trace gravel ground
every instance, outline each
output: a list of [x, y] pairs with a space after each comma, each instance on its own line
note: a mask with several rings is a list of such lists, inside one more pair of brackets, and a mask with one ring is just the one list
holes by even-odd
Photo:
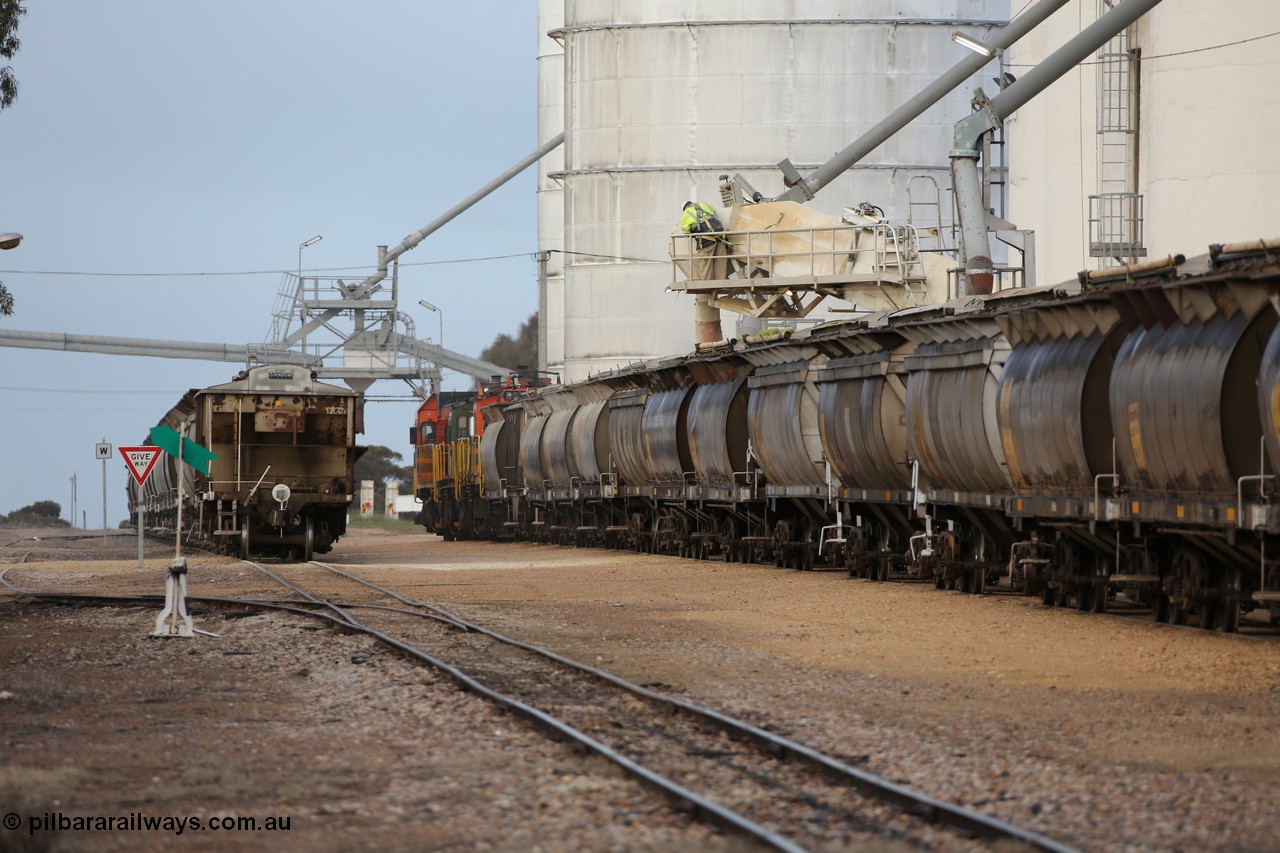
[[[843, 576], [545, 546], [445, 543], [421, 534], [402, 536], [359, 531], [343, 539], [328, 559], [412, 595], [442, 603], [465, 617], [757, 723], [914, 787], [1087, 850], [1274, 850], [1280, 848], [1280, 644], [1275, 631], [1254, 626], [1238, 637], [1055, 609], [1003, 594], [978, 597], [902, 583], [879, 584]], [[197, 612], [196, 624], [219, 638], [148, 640], [156, 609], [51, 609], [0, 595], [0, 812], [21, 815], [20, 831], [0, 830], [0, 849], [169, 848], [280, 847], [282, 832], [158, 831], [27, 833], [28, 820], [50, 814], [290, 816], [287, 844], [304, 849], [678, 850], [738, 849], [594, 760], [581, 758], [432, 674], [375, 649], [362, 638], [339, 635], [290, 617]], [[0, 531], [0, 565], [23, 588], [160, 593], [171, 549], [149, 548], [146, 571], [137, 570], [133, 540], [36, 543], [20, 532]], [[191, 560], [191, 594], [283, 594], [229, 559], [198, 556]]]

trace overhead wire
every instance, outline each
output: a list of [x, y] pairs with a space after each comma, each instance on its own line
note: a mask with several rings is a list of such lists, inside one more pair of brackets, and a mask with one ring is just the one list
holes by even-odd
[[[160, 395], [171, 396], [176, 392], [164, 391], [141, 391], [133, 389], [123, 390], [88, 389], [59, 389], [12, 386], [0, 386], [0, 391], [47, 393], [101, 394], [114, 395], [126, 394], [135, 395]], [[175, 393], [181, 395], [181, 391]]]
[[[1161, 54], [1141, 55], [1141, 62], [1148, 63], [1155, 60], [1206, 52], [1237, 46], [1253, 42], [1280, 36], [1280, 31], [1260, 35], [1235, 41]], [[1015, 68], [1033, 68], [1036, 64], [1009, 63], [1006, 67]], [[1084, 61], [1076, 64], [1081, 67], [1104, 64], [1099, 61]]]
[[[86, 277], [164, 278], [187, 277], [232, 277], [264, 275], [296, 274], [297, 270], [257, 270], [212, 272], [208, 271], [164, 272], [112, 272], [0, 269], [0, 274], [25, 275], [48, 275]], [[527, 257], [536, 258], [538, 252], [521, 252], [499, 255], [431, 261], [411, 262], [400, 262], [399, 267], [413, 267], [473, 263]], [[667, 263], [662, 260], [553, 249], [549, 251], [561, 254], [610, 260], [646, 263]], [[325, 273], [371, 271], [376, 270], [377, 266], [344, 266], [340, 267], [319, 267], [302, 269], [307, 273]]]
[[[193, 271], [183, 272], [102, 272], [80, 271], [24, 270], [10, 270], [0, 269], [0, 274], [108, 277], [129, 277], [133, 278], [156, 277], [218, 277], [264, 275], [296, 274], [297, 269], [287, 269], [210, 272]], [[443, 265], [480, 262], [525, 257], [532, 255], [529, 251], [509, 254], [481, 257], [414, 262], [400, 262], [400, 267]], [[371, 271], [377, 269], [376, 265], [307, 268], [302, 271], [311, 273], [328, 272]]]

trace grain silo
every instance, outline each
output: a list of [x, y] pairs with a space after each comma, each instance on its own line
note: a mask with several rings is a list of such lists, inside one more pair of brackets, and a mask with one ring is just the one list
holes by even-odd
[[[555, 136], [554, 115], [560, 111], [566, 136], [562, 166], [542, 169], [539, 217], [563, 216], [561, 222], [540, 221], [540, 249], [562, 249], [563, 271], [552, 260], [542, 295], [546, 340], [542, 362], [571, 381], [646, 357], [688, 352], [692, 346], [692, 300], [665, 291], [673, 278], [666, 243], [686, 199], [718, 203], [719, 175], [738, 172], [767, 195], [783, 190], [777, 163], [787, 157], [804, 173], [821, 164], [966, 55], [949, 37], [958, 29], [984, 40], [1008, 18], [1008, 3], [1001, 0], [862, 0], [855, 2], [738, 0], [734, 3], [585, 0], [543, 0], [539, 22], [548, 26], [562, 9], [562, 24], [551, 36], [563, 49], [539, 50], [541, 97], [556, 98], [555, 75], [562, 79], [562, 108], [545, 103], [540, 110], [540, 140]], [[955, 122], [969, 113], [972, 89], [1000, 71], [994, 61], [970, 86], [962, 86], [824, 190], [811, 204], [832, 214], [863, 201], [874, 202], [892, 218], [951, 222], [947, 156]]]
[[[1192, 0], [1165, 0], [1015, 114], [1008, 124], [1010, 145], [1024, 156], [1012, 158], [1009, 219], [1042, 235], [1037, 247], [1038, 277], [1045, 284], [1072, 279], [1078, 271], [1207, 250], [1209, 244], [1280, 236], [1280, 170], [1273, 146], [1280, 130], [1280, 5], [1273, 0], [1239, 0], [1222, 12]], [[1009, 51], [1012, 71], [1021, 75], [1114, 6], [1113, 0], [1071, 0], [1060, 12]]]

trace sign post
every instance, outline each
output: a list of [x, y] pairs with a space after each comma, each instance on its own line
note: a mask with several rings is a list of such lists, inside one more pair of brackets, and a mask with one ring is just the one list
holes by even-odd
[[[187, 584], [187, 562], [181, 555], [182, 521], [185, 473], [179, 465], [176, 474], [178, 482], [175, 558], [170, 567], [166, 587], [166, 606], [156, 620], [156, 629], [152, 636], [194, 636], [192, 621], [186, 610], [185, 599]], [[150, 439], [154, 444], [180, 461], [208, 475], [210, 462], [218, 456], [192, 440], [184, 440], [182, 435], [171, 428], [162, 424], [150, 429]]]
[[112, 445], [107, 443], [104, 436], [101, 443], [98, 443], [95, 448], [96, 458], [102, 461], [103, 509], [103, 532], [104, 544], [107, 539], [107, 490], [106, 465], [107, 461], [111, 456]]
[[142, 488], [160, 456], [160, 448], [152, 446], [138, 446], [136, 447], [122, 447], [118, 449], [124, 459], [128, 470], [139, 487], [139, 499], [136, 503], [137, 516], [138, 560], [138, 568], [144, 568], [145, 499]]

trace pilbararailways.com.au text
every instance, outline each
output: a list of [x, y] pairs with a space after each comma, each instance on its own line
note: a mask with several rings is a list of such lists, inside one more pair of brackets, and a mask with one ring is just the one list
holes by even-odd
[[126, 832], [130, 831], [165, 832], [180, 835], [188, 831], [290, 831], [291, 816], [272, 816], [260, 818], [234, 815], [199, 817], [157, 816], [134, 812], [123, 815], [70, 815], [60, 812], [49, 812], [28, 815], [25, 819], [16, 813], [9, 812], [0, 821], [4, 829], [17, 832], [25, 826], [28, 836], [41, 832]]

